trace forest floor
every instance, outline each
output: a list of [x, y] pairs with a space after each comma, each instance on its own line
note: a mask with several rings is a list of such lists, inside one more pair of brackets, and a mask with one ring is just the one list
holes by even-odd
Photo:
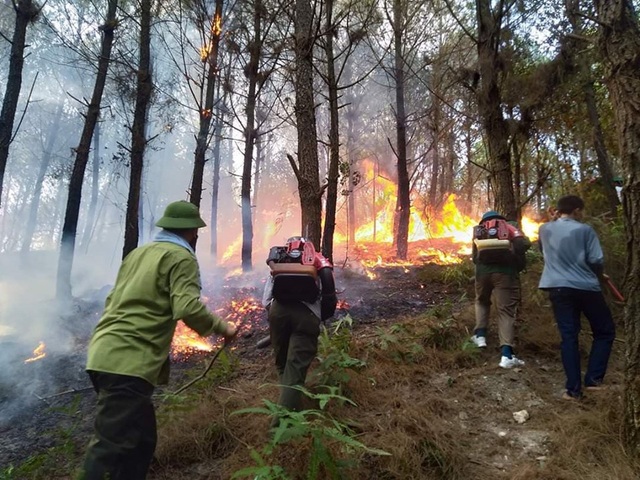
[[[342, 307], [335, 317], [352, 317], [352, 356], [365, 359], [367, 366], [352, 374], [346, 390], [358, 407], [339, 407], [333, 412], [354, 430], [365, 445], [387, 451], [391, 456], [365, 455], [346, 478], [415, 479], [457, 478], [461, 479], [606, 478], [624, 480], [638, 477], [619, 447], [618, 429], [621, 394], [622, 341], [616, 341], [607, 379], [608, 390], [589, 395], [580, 403], [562, 401], [564, 376], [559, 356], [558, 339], [547, 299], [535, 290], [535, 271], [523, 283], [523, 305], [517, 325], [517, 355], [527, 363], [521, 368], [506, 371], [498, 367], [499, 352], [496, 328], [490, 330], [489, 347], [481, 351], [468, 343], [473, 325], [472, 282], [459, 282], [458, 287], [442, 283], [443, 266], [430, 268], [399, 266], [374, 269], [376, 278], [371, 279], [352, 268], [335, 268]], [[194, 395], [181, 408], [176, 406], [183, 398], [166, 395], [202, 371], [211, 354], [202, 354], [174, 363], [170, 386], [157, 391], [156, 402], [159, 406], [159, 444], [150, 479], [229, 479], [233, 472], [254, 462], [249, 452], [267, 442], [268, 419], [229, 414], [241, 408], [262, 406], [262, 398], [277, 398], [276, 380], [270, 348], [256, 349], [256, 342], [269, 333], [263, 311], [253, 310], [225, 365], [215, 367], [202, 385], [189, 389]], [[96, 398], [83, 371], [89, 328], [71, 328], [77, 348], [63, 356], [50, 356], [19, 367], [19, 381], [13, 385], [0, 376], [0, 478], [72, 478], [90, 434]], [[77, 319], [98, 315], [100, 302], [80, 302], [71, 316]], [[258, 289], [246, 290], [239, 280], [225, 291], [261, 298]], [[295, 454], [280, 454], [279, 460], [284, 467], [296, 464]], [[523, 423], [517, 422], [513, 413], [525, 411]], [[216, 368], [227, 368], [229, 373], [216, 373]], [[15, 347], [5, 340], [3, 348]], [[590, 339], [585, 333], [583, 347]], [[409, 346], [421, 347], [410, 352]]]

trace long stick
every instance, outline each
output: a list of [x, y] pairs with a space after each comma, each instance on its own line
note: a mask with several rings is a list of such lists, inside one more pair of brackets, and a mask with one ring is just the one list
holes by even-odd
[[198, 381], [204, 378], [215, 362], [219, 356], [222, 351], [225, 350], [229, 343], [225, 341], [222, 347], [218, 349], [215, 355], [212, 357], [203, 373], [199, 376], [193, 379], [181, 387], [172, 394], [177, 395]]
[[625, 298], [624, 297], [616, 287], [613, 283], [609, 277], [605, 277], [605, 282], [608, 287], [613, 295], [617, 300], [621, 302], [625, 302]]

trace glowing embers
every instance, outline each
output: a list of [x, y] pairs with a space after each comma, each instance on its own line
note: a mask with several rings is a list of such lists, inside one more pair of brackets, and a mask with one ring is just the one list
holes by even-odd
[[213, 350], [214, 342], [206, 338], [201, 337], [194, 331], [189, 328], [182, 321], [178, 321], [174, 335], [171, 349], [173, 356], [188, 356], [198, 351], [207, 352]]
[[33, 356], [25, 360], [24, 363], [30, 363], [41, 359], [45, 357], [46, 356], [45, 349], [45, 343], [41, 341], [40, 340], [38, 347], [35, 348], [33, 352]]
[[[240, 299], [214, 300], [203, 295], [202, 300], [210, 309], [214, 309], [216, 305], [222, 307], [215, 309], [214, 313], [222, 318], [227, 322], [236, 326], [240, 335], [252, 330], [258, 323], [263, 314], [264, 310], [260, 302], [251, 296]], [[204, 338], [200, 336], [180, 321], [177, 325], [171, 347], [171, 354], [173, 358], [184, 360], [199, 352], [211, 352], [222, 341], [221, 337], [216, 335]]]
[[350, 309], [350, 305], [349, 304], [346, 300], [340, 299], [339, 299], [336, 306], [336, 309], [340, 310], [347, 311]]

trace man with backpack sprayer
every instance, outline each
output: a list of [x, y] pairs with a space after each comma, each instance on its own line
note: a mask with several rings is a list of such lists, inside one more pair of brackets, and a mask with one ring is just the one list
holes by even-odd
[[525, 362], [515, 356], [513, 351], [514, 341], [514, 327], [520, 296], [520, 285], [518, 275], [526, 265], [525, 254], [532, 242], [515, 226], [511, 224], [499, 213], [492, 210], [483, 215], [479, 225], [473, 228], [473, 261], [476, 265], [475, 282], [476, 297], [475, 302], [476, 325], [471, 340], [478, 347], [485, 348], [491, 303], [491, 297], [493, 292], [498, 313], [498, 327], [501, 352], [500, 367], [508, 369], [523, 366]]
[[[320, 323], [334, 315], [337, 303], [332, 263], [320, 253], [315, 251], [313, 244], [302, 237], [290, 237], [285, 246], [275, 246], [271, 248], [267, 260], [270, 270], [265, 286], [262, 305], [267, 309], [270, 329], [270, 337], [281, 387], [278, 404], [290, 410], [297, 410], [301, 409], [302, 391], [291, 387], [304, 385], [308, 369], [317, 352]], [[270, 427], [277, 427], [280, 421], [279, 417], [274, 417]]]

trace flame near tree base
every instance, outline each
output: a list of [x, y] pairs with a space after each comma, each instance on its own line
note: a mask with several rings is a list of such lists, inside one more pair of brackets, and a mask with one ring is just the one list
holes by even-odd
[[[473, 227], [478, 224], [478, 220], [466, 215], [458, 208], [456, 195], [449, 194], [440, 212], [435, 212], [427, 208], [420, 208], [415, 198], [410, 223], [407, 259], [397, 260], [393, 237], [393, 220], [395, 197], [391, 191], [395, 191], [395, 184], [384, 185], [388, 191], [381, 196], [386, 199], [375, 220], [356, 228], [356, 243], [350, 246], [345, 235], [336, 232], [334, 259], [341, 259], [353, 269], [372, 280], [378, 278], [373, 268], [377, 266], [409, 266], [426, 264], [449, 265], [459, 264], [470, 256]], [[254, 298], [255, 292], [244, 292], [244, 298], [210, 300], [205, 297], [204, 301], [224, 319], [240, 327], [240, 333], [249, 331], [264, 314], [259, 301]], [[202, 338], [179, 321], [172, 347], [173, 358], [184, 359], [197, 352], [208, 352], [214, 350], [219, 337]], [[242, 240], [240, 236], [229, 248], [222, 258], [225, 265], [240, 264], [239, 253]], [[532, 240], [537, 239], [537, 230], [541, 224], [526, 216], [522, 220], [522, 230]], [[267, 245], [276, 245], [278, 229], [266, 223], [269, 236], [263, 243]], [[208, 294], [213, 294], [217, 288], [205, 282], [203, 290]], [[225, 279], [237, 278], [238, 269], [231, 269]], [[377, 182], [387, 181], [379, 176]], [[341, 260], [335, 260], [337, 268]], [[261, 255], [256, 251], [256, 259]]]

